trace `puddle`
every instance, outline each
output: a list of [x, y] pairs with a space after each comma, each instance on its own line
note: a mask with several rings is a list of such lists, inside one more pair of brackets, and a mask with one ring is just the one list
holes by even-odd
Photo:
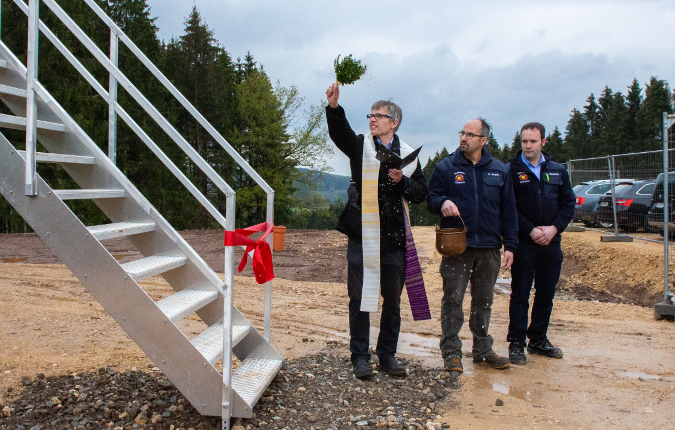
[[[397, 348], [397, 354], [404, 354], [413, 355], [419, 357], [440, 357], [439, 339], [433, 336], [425, 337], [416, 334], [408, 333], [400, 333]], [[373, 346], [377, 344], [377, 340], [379, 333], [379, 328], [371, 326], [370, 331], [370, 345]], [[332, 340], [349, 340], [349, 332], [334, 332], [330, 334]]]
[[0, 262], [5, 263], [15, 263], [22, 262], [28, 260], [28, 257], [16, 257], [14, 258], [2, 258], [0, 261]]
[[660, 376], [654, 375], [650, 375], [645, 373], [639, 372], [621, 372], [616, 374], [618, 375], [616, 376], [629, 378], [633, 379], [652, 380], [660, 380], [661, 378]]
[[486, 389], [490, 389], [499, 393], [522, 400], [527, 401], [532, 401], [532, 396], [530, 391], [522, 390], [515, 389], [505, 384], [492, 383], [486, 379], [478, 378], [474, 378], [478, 388]]

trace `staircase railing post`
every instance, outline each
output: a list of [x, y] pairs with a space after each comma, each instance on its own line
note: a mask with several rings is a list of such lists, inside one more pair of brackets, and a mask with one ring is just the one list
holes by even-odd
[[[265, 284], [264, 325], [264, 338], [269, 342], [271, 342], [271, 322], [272, 294], [271, 281], [269, 281]], [[267, 193], [267, 206], [266, 221], [268, 224], [273, 224], [274, 220], [274, 192]], [[268, 244], [272, 247], [273, 245], [273, 240], [274, 232], [266, 238]]]
[[[234, 275], [234, 248], [226, 245], [225, 250], [224, 270], [225, 274], [224, 285], [224, 297], [223, 304], [224, 308], [223, 317], [223, 367], [222, 376], [223, 380], [222, 389], [222, 430], [229, 430], [230, 419], [232, 414], [232, 405], [233, 399], [231, 386], [232, 376], [232, 339], [231, 335], [232, 329], [233, 287]], [[235, 231], [235, 223], [236, 193], [226, 195], [226, 231]]]
[[[109, 113], [109, 142], [108, 155], [113, 164], [116, 164], [117, 142], [117, 115], [115, 111], [115, 105], [117, 102], [117, 80], [110, 72], [109, 77], [109, 91], [108, 95]], [[114, 66], [118, 67], [119, 48], [118, 37], [112, 29], [110, 31], [110, 59]]]
[[27, 70], [27, 87], [26, 116], [26, 158], [25, 181], [25, 196], [37, 196], [37, 189], [36, 159], [37, 131], [37, 103], [35, 89], [35, 83], [37, 79], [38, 71], [38, 52], [39, 30], [39, 0], [30, 0], [28, 18]]

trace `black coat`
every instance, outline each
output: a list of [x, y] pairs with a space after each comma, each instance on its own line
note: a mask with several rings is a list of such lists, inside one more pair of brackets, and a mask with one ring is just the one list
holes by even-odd
[[[427, 194], [426, 181], [418, 160], [417, 166], [411, 177], [403, 176], [402, 180], [396, 183], [388, 176], [388, 168], [384, 165], [380, 166], [378, 182], [378, 193], [381, 245], [382, 252], [405, 250], [405, 231], [402, 196], [411, 203], [423, 203]], [[342, 107], [333, 108], [326, 106], [326, 113], [329, 135], [334, 144], [350, 159], [351, 176], [356, 185], [359, 196], [358, 204], [361, 208], [362, 186], [362, 170], [364, 135], [357, 135], [349, 125]], [[361, 241], [361, 219], [360, 212], [353, 222], [358, 225], [353, 228], [355, 232], [349, 236], [351, 240]], [[400, 139], [395, 135], [391, 150], [400, 156]]]
[[563, 165], [554, 161], [552, 156], [544, 153], [545, 162], [541, 165], [540, 180], [521, 159], [522, 150], [508, 163], [513, 184], [519, 227], [519, 239], [532, 241], [530, 234], [535, 227], [554, 225], [559, 232], [551, 241], [560, 241], [560, 234], [566, 227], [573, 217], [575, 208], [575, 198], [569, 178], [568, 173]]

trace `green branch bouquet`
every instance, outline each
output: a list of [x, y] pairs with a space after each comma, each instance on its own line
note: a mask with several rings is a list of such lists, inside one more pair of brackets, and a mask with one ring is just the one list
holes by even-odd
[[336, 75], [336, 82], [338, 85], [342, 84], [343, 85], [352, 84], [361, 78], [366, 71], [367, 66], [361, 64], [361, 60], [354, 60], [351, 54], [340, 60], [340, 54], [334, 62], [334, 67]]

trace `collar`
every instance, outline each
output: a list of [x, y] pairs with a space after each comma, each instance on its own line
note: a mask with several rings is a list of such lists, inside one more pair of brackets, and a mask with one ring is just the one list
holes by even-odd
[[532, 169], [539, 167], [545, 163], [545, 158], [543, 153], [540, 154], [540, 160], [537, 166], [535, 166], [531, 163], [527, 159], [523, 154], [522, 151], [520, 154], [522, 162], [529, 168]]

